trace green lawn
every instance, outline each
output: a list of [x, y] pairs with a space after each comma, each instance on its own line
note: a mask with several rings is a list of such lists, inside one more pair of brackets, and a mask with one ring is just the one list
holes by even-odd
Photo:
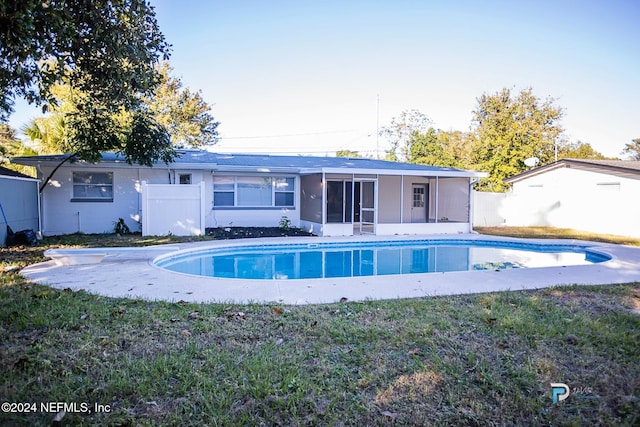
[[[48, 247], [147, 244], [185, 239], [99, 236], [70, 236], [46, 239], [36, 248], [0, 249], [0, 401], [37, 404], [35, 413], [0, 413], [0, 425], [50, 425], [56, 414], [41, 411], [41, 402], [69, 403], [62, 424], [153, 425], [542, 425], [637, 425], [640, 421], [640, 283], [601, 287], [564, 287], [532, 292], [522, 292], [306, 306], [199, 304], [153, 302], [108, 298], [31, 284], [12, 269], [42, 260], [42, 251]], [[573, 391], [567, 400], [553, 405], [550, 382], [565, 382]], [[109, 412], [95, 412], [96, 403]], [[74, 402], [77, 410], [91, 413], [72, 413]]]

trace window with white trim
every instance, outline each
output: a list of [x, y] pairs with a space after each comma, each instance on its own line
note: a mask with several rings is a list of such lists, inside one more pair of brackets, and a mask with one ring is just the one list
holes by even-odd
[[214, 207], [241, 207], [246, 208], [293, 207], [295, 203], [295, 178], [291, 177], [271, 176], [250, 176], [213, 176], [213, 183], [214, 194], [213, 203]]
[[214, 176], [213, 180], [214, 196], [214, 206], [235, 206], [235, 177], [221, 176]]
[[73, 190], [73, 196], [72, 201], [83, 202], [113, 202], [113, 172], [72, 172]]
[[294, 206], [295, 194], [294, 188], [295, 182], [295, 178], [289, 177], [275, 177], [274, 182], [275, 206]]

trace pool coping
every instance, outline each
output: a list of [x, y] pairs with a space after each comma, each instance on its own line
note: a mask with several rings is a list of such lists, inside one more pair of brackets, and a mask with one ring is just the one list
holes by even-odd
[[[208, 241], [130, 248], [55, 249], [44, 252], [54, 260], [26, 267], [21, 273], [30, 280], [57, 288], [79, 290], [110, 297], [121, 297], [170, 301], [233, 303], [275, 303], [297, 305], [380, 299], [390, 299], [537, 289], [559, 285], [602, 285], [640, 281], [640, 248], [635, 247], [570, 239], [525, 239], [474, 234], [378, 236], [367, 235], [342, 237], [288, 237]], [[324, 243], [364, 241], [425, 240], [488, 240], [500, 242], [533, 243], [546, 245], [563, 244], [587, 246], [591, 250], [609, 255], [613, 259], [596, 264], [573, 266], [392, 275], [290, 280], [229, 279], [202, 277], [173, 272], [153, 265], [153, 259], [177, 251], [265, 244]], [[65, 260], [69, 255], [78, 256], [78, 260]]]

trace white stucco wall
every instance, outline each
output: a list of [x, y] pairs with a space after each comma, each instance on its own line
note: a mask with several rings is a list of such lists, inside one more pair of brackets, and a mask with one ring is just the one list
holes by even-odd
[[[42, 230], [45, 235], [69, 234], [78, 232], [87, 233], [108, 233], [113, 231], [114, 222], [122, 217], [132, 231], [141, 231], [142, 207], [141, 182], [145, 181], [149, 184], [178, 184], [180, 174], [191, 174], [193, 185], [203, 182], [205, 186], [204, 197], [204, 207], [205, 227], [252, 226], [278, 226], [282, 217], [286, 216], [294, 227], [298, 227], [300, 223], [300, 205], [299, 190], [295, 194], [295, 208], [233, 208], [213, 209], [213, 178], [210, 171], [182, 169], [135, 167], [115, 167], [109, 164], [98, 164], [90, 167], [66, 165], [58, 170], [45, 190], [42, 202]], [[114, 197], [112, 202], [82, 202], [72, 201], [73, 195], [72, 175], [74, 171], [90, 171], [113, 172]], [[47, 177], [54, 167], [40, 167], [40, 176]], [[296, 187], [300, 185], [300, 180], [296, 177]]]
[[[169, 183], [169, 174], [166, 169], [154, 168], [115, 168], [108, 165], [97, 165], [90, 167], [75, 167], [71, 165], [59, 169], [45, 188], [42, 200], [42, 230], [45, 235], [69, 234], [78, 232], [87, 233], [96, 233], [113, 232], [114, 223], [122, 217], [132, 231], [141, 231], [139, 222], [141, 213], [140, 184], [143, 180], [149, 183]], [[77, 171], [92, 171], [113, 172], [114, 197], [112, 202], [72, 202], [73, 195], [72, 172]], [[53, 168], [49, 167], [41, 167], [41, 176], [48, 176]]]
[[[479, 205], [476, 210], [489, 209], [485, 203], [491, 203], [496, 213], [495, 218], [504, 218], [504, 226], [549, 226], [628, 236], [640, 236], [640, 180], [573, 168], [560, 168], [526, 178], [513, 184], [513, 190], [503, 197], [475, 199], [474, 205]], [[474, 218], [474, 225], [483, 225], [481, 216], [477, 214]]]
[[299, 209], [288, 208], [284, 208], [259, 209], [255, 208], [251, 209], [215, 209], [207, 211], [206, 223], [208, 227], [247, 227], [251, 226], [260, 227], [278, 227], [282, 217], [285, 216], [291, 221], [291, 227], [298, 227], [300, 224], [299, 213]]

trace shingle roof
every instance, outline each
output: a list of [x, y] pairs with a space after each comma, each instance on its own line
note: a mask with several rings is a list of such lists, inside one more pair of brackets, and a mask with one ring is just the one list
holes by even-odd
[[[307, 156], [277, 156], [257, 154], [229, 154], [217, 153], [199, 150], [179, 150], [180, 157], [175, 160], [172, 166], [180, 166], [187, 167], [191, 165], [200, 167], [209, 166], [213, 170], [230, 170], [248, 168], [264, 168], [282, 170], [290, 170], [297, 173], [302, 173], [325, 169], [366, 170], [401, 171], [440, 174], [453, 174], [461, 176], [485, 176], [485, 174], [472, 171], [467, 171], [459, 169], [388, 161], [364, 158], [325, 157]], [[49, 155], [47, 156], [39, 156], [14, 158], [15, 163], [31, 165], [40, 162], [58, 162], [64, 159], [66, 155]], [[125, 163], [124, 157], [116, 153], [103, 153], [102, 162], [119, 163]]]
[[640, 171], [640, 161], [626, 160], [602, 160], [580, 159], [564, 159], [569, 162], [587, 164], [601, 166], [619, 168], [630, 170]]
[[16, 171], [0, 166], [0, 175], [3, 176], [7, 176], [21, 178], [32, 179], [36, 179], [31, 176], [26, 175]]
[[608, 173], [614, 175], [624, 176], [639, 179], [640, 177], [640, 161], [620, 160], [603, 160], [581, 159], [561, 159], [556, 162], [535, 168], [509, 178], [505, 179], [504, 182], [511, 183], [551, 170], [564, 167], [580, 169], [593, 171], [601, 173]]

